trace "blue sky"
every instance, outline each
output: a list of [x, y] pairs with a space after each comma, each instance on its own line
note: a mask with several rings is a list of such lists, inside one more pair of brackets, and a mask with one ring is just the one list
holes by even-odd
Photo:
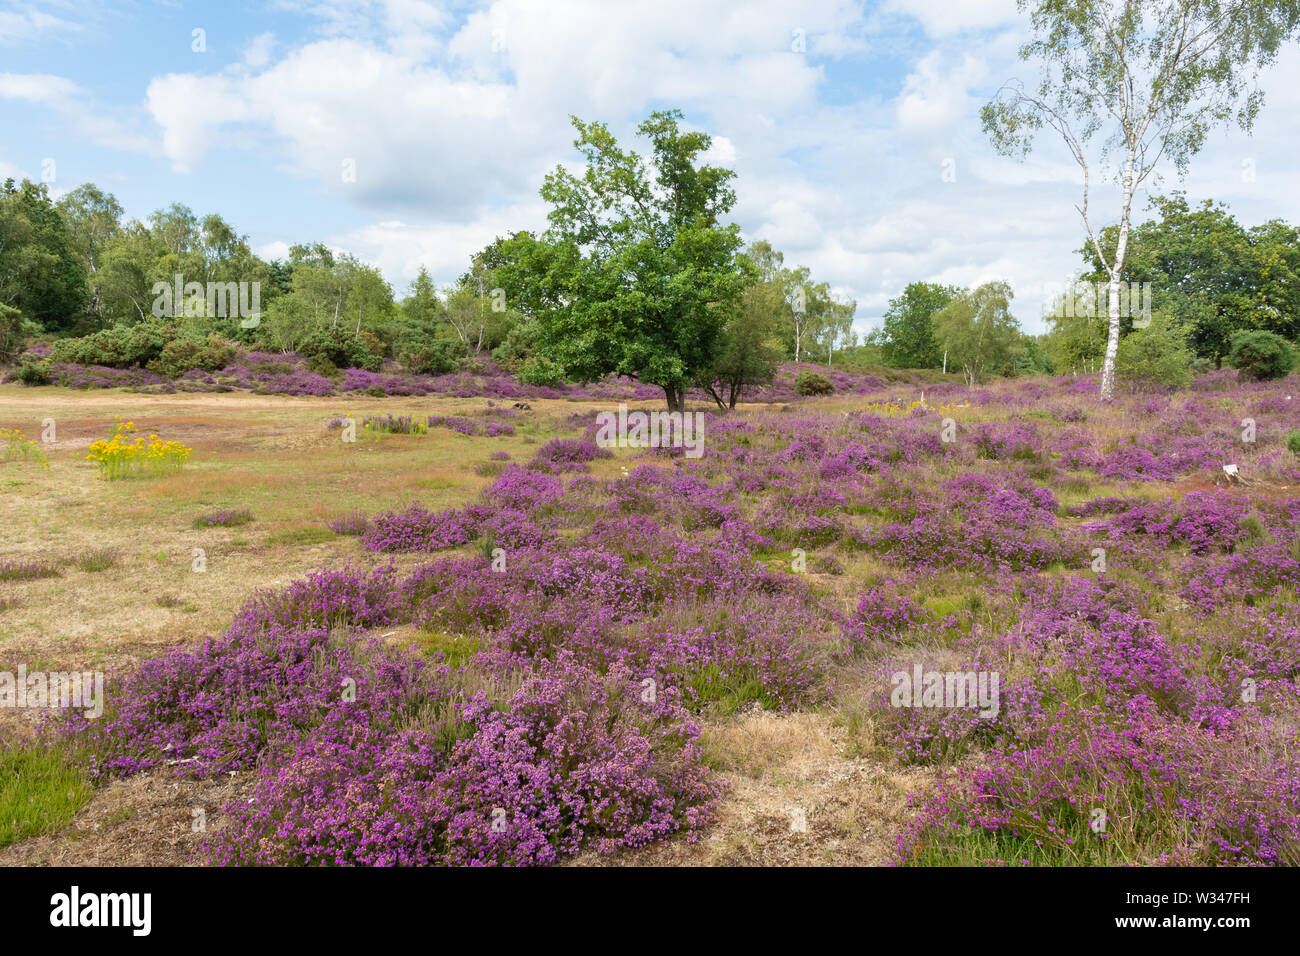
[[[1077, 270], [1079, 175], [1062, 144], [1044, 136], [1025, 164], [996, 156], [979, 129], [978, 108], [1009, 78], [1036, 75], [1016, 57], [1027, 27], [1013, 0], [744, 3], [704, 0], [437, 3], [424, 0], [229, 2], [0, 1], [0, 177], [47, 178], [56, 195], [89, 180], [114, 193], [134, 218], [175, 201], [226, 217], [265, 256], [283, 255], [290, 243], [321, 240], [380, 266], [400, 297], [422, 263], [444, 285], [465, 269], [470, 255], [496, 235], [545, 223], [538, 189], [547, 170], [574, 159], [569, 114], [605, 121], [623, 140], [652, 109], [674, 105], [715, 138], [714, 159], [738, 170], [736, 219], [748, 238], [763, 238], [858, 302], [857, 328], [867, 330], [907, 282], [922, 279], [962, 284], [1006, 278], [1017, 292], [1013, 309], [1027, 331], [1040, 331], [1043, 299]], [[1192, 199], [1223, 199], [1247, 225], [1275, 216], [1300, 222], [1292, 136], [1300, 95], [1300, 58], [1289, 48], [1261, 82], [1268, 100], [1253, 138], [1235, 131], [1214, 133], [1183, 183], [1169, 173], [1153, 192], [1184, 188]], [[1095, 192], [1094, 212], [1103, 223], [1119, 215], [1113, 190]]]

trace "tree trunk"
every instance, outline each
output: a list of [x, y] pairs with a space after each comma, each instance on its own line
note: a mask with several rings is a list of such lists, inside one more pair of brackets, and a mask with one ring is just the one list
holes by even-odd
[[1105, 401], [1113, 399], [1115, 382], [1115, 365], [1119, 340], [1120, 323], [1119, 290], [1128, 238], [1133, 187], [1135, 152], [1131, 144], [1126, 161], [1123, 182], [1123, 205], [1115, 258], [1110, 274], [1108, 298], [1109, 327], [1107, 345], [1101, 380], [1100, 398]]
[[684, 403], [684, 389], [680, 389], [668, 386], [663, 386], [666, 396], [667, 405], [670, 412], [678, 412], [683, 411]]

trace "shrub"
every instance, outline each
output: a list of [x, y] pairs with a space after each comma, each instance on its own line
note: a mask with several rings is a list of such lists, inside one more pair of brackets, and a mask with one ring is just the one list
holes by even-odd
[[17, 429], [0, 429], [0, 442], [5, 442], [5, 452], [2, 460], [14, 460], [33, 461], [49, 468], [48, 459], [43, 450], [36, 442], [26, 438], [23, 432]]
[[1185, 332], [1163, 316], [1154, 316], [1149, 327], [1134, 330], [1120, 342], [1116, 358], [1116, 372], [1118, 380], [1129, 382], [1140, 387], [1162, 386], [1181, 387], [1187, 385], [1191, 376], [1192, 354], [1187, 346]]
[[314, 371], [324, 361], [334, 368], [359, 368], [371, 371], [379, 371], [383, 365], [381, 356], [370, 350], [365, 339], [353, 332], [344, 329], [320, 330], [311, 332], [299, 345], [298, 351], [309, 359], [309, 368]]
[[362, 423], [363, 429], [380, 433], [421, 435], [427, 432], [428, 426], [414, 421], [410, 416], [394, 416], [390, 414], [383, 417], [369, 416]]
[[809, 371], [803, 371], [798, 373], [795, 380], [795, 390], [799, 395], [808, 396], [828, 395], [834, 393], [834, 387], [831, 381], [821, 374]]
[[50, 357], [54, 363], [66, 363], [87, 366], [104, 366], [118, 369], [145, 367], [160, 356], [166, 347], [175, 337], [174, 328], [152, 321], [129, 326], [118, 325], [84, 337], [59, 340], [53, 344]]
[[170, 378], [178, 378], [191, 370], [216, 371], [230, 366], [238, 359], [240, 352], [237, 346], [211, 333], [205, 340], [183, 337], [168, 342], [158, 357], [148, 364], [150, 370]]
[[405, 341], [399, 348], [399, 361], [413, 374], [441, 375], [457, 370], [464, 353], [464, 349], [461, 343], [446, 339], [427, 339], [418, 341]]
[[370, 525], [367, 517], [364, 513], [354, 511], [329, 523], [328, 528], [339, 535], [363, 535]]
[[559, 368], [544, 358], [539, 356], [528, 359], [519, 369], [518, 376], [519, 380], [525, 384], [540, 387], [554, 387], [560, 384], [562, 380]]
[[61, 572], [57, 564], [49, 561], [30, 561], [24, 562], [0, 561], [0, 581], [18, 581], [33, 580], [61, 576]]
[[51, 385], [53, 380], [50, 370], [50, 364], [48, 360], [33, 360], [25, 358], [19, 365], [14, 375], [16, 379], [24, 385], [30, 387]]
[[1296, 352], [1285, 339], [1271, 332], [1256, 330], [1239, 332], [1231, 338], [1228, 364], [1239, 371], [1242, 377], [1253, 380], [1269, 380], [1281, 378], [1289, 374], [1296, 364]]
[[1286, 441], [1287, 448], [1298, 457], [1300, 457], [1300, 429], [1293, 429], [1288, 433]]
[[107, 570], [116, 566], [120, 557], [120, 552], [113, 548], [98, 548], [68, 558], [65, 563], [77, 566], [81, 571], [89, 573], [95, 573]]

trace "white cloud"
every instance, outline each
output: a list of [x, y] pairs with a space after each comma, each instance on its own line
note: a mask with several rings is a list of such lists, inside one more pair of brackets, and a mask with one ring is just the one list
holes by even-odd
[[86, 90], [67, 78], [50, 74], [24, 74], [0, 73], [0, 99], [16, 100], [42, 106], [72, 125], [88, 140], [97, 144], [128, 151], [145, 151], [149, 147], [144, 137], [131, 131], [113, 112], [100, 106]]
[[29, 42], [44, 33], [70, 33], [80, 30], [80, 24], [54, 15], [37, 8], [33, 3], [14, 3], [9, 10], [0, 10], [0, 44], [22, 42]]
[[254, 71], [260, 70], [269, 65], [272, 53], [276, 44], [276, 39], [273, 33], [265, 32], [254, 37], [245, 47], [242, 58], [242, 66]]
[[989, 67], [982, 59], [966, 54], [954, 65], [946, 65], [944, 53], [936, 49], [925, 56], [904, 82], [903, 90], [897, 101], [897, 129], [900, 134], [920, 138], [930, 138], [947, 132], [954, 126], [968, 119], [980, 107], [980, 98], [972, 94], [972, 88], [986, 82]]
[[58, 105], [73, 99], [81, 95], [81, 91], [77, 84], [65, 78], [49, 74], [21, 74], [5, 73], [0, 75], [0, 98], [20, 100], [43, 105]]

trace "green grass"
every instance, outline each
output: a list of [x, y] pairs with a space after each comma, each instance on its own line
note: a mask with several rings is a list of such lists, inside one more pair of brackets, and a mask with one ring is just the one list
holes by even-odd
[[430, 655], [439, 652], [444, 655], [444, 663], [454, 668], [459, 667], [470, 661], [480, 649], [479, 640], [470, 636], [453, 634], [441, 631], [431, 631], [421, 634], [416, 640], [423, 654]]
[[768, 692], [758, 675], [747, 673], [747, 668], [742, 668], [725, 680], [722, 679], [722, 670], [716, 665], [711, 664], [686, 676], [685, 683], [710, 713], [716, 716], [733, 716], [751, 701], [757, 701], [766, 709], [775, 709], [779, 702]]
[[29, 747], [9, 747], [0, 749], [0, 847], [23, 839], [55, 831], [68, 825], [77, 813], [91, 798], [92, 788], [81, 765], [80, 755], [61, 746], [34, 745]]
[[304, 528], [294, 530], [272, 533], [265, 540], [266, 546], [315, 544], [333, 540], [338, 536], [333, 531], [327, 528]]

